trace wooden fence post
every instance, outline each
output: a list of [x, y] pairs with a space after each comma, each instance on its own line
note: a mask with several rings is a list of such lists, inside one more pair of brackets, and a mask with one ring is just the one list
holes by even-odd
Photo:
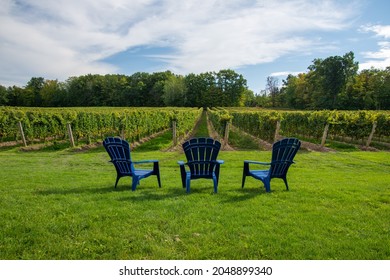
[[72, 147], [75, 147], [75, 144], [72, 131], [71, 124], [69, 123], [67, 123], [67, 128], [70, 141]]
[[225, 145], [228, 144], [229, 136], [229, 129], [230, 129], [229, 125], [229, 121], [226, 121], [224, 127], [224, 141]]
[[274, 142], [276, 142], [278, 140], [280, 128], [281, 127], [281, 123], [280, 120], [277, 120], [275, 132], [274, 138]]
[[20, 120], [18, 123], [19, 131], [21, 135], [22, 140], [25, 147], [27, 147], [27, 143], [25, 137], [22, 124]]
[[366, 147], [370, 147], [368, 146], [370, 145], [376, 129], [377, 123], [375, 120], [373, 123], [372, 130], [370, 134], [366, 143]]
[[324, 129], [324, 130], [321, 143], [321, 147], [324, 147], [327, 137], [329, 128], [329, 123], [327, 123]]
[[176, 146], [177, 144], [177, 132], [176, 121], [172, 121], [172, 125], [173, 137], [172, 135], [173, 139], [173, 145]]

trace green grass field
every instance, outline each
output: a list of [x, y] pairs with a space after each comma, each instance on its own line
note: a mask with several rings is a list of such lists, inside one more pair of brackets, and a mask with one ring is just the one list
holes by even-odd
[[114, 189], [115, 171], [102, 147], [76, 153], [71, 149], [44, 149], [36, 151], [23, 152], [16, 148], [0, 149], [0, 259], [152, 259], [335, 259], [390, 259], [390, 158], [388, 152], [344, 152], [324, 153], [300, 151], [295, 158], [296, 164], [291, 167], [288, 176], [290, 191], [286, 191], [282, 180], [274, 179], [271, 184], [272, 192], [266, 194], [261, 182], [248, 178], [245, 188], [241, 189], [241, 176], [244, 159], [269, 161], [271, 155], [269, 151], [246, 150], [240, 151], [221, 151], [219, 158], [226, 161], [222, 166], [218, 194], [213, 194], [212, 180], [197, 180], [192, 182], [191, 193], [187, 195], [181, 185], [179, 170], [176, 160], [185, 160], [183, 153], [157, 151], [156, 147], [165, 147], [170, 140], [165, 134], [137, 148], [132, 155], [135, 160], [150, 159], [159, 159], [162, 178], [162, 189], [158, 188], [157, 181], [153, 176], [143, 180], [135, 192], [130, 191], [131, 181], [129, 177], [120, 179], [118, 188]]

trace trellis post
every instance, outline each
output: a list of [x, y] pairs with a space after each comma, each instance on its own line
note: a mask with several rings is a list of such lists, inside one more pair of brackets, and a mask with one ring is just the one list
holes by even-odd
[[21, 121], [19, 121], [18, 124], [19, 131], [21, 135], [22, 140], [25, 147], [27, 147], [27, 144], [23, 129], [23, 127]]
[[67, 123], [67, 128], [70, 141], [72, 147], [75, 147], [75, 144], [72, 131], [71, 124], [69, 123]]
[[326, 123], [323, 134], [321, 142], [321, 147], [324, 147], [325, 145], [325, 144], [327, 137], [329, 129], [329, 123]]
[[177, 144], [177, 131], [176, 122], [177, 121], [173, 120], [172, 123], [173, 141], [174, 146], [178, 145]]
[[376, 129], [377, 123], [375, 120], [373, 123], [372, 130], [368, 138], [366, 143], [366, 147], [369, 147], [371, 143], [373, 137]]
[[229, 136], [229, 129], [230, 129], [229, 125], [229, 121], [226, 121], [224, 127], [224, 143], [227, 144], [228, 144]]
[[274, 138], [274, 142], [275, 142], [277, 141], [279, 137], [279, 133], [281, 125], [281, 124], [280, 120], [277, 120], [275, 132]]

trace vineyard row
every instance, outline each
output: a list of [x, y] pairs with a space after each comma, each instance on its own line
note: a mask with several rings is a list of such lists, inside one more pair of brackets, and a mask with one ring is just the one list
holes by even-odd
[[381, 141], [389, 143], [390, 133], [390, 113], [385, 111], [285, 111], [231, 108], [214, 108], [208, 110], [209, 117], [220, 134], [224, 134], [224, 122], [230, 122], [236, 127], [252, 135], [264, 140], [271, 142], [275, 141], [275, 134], [279, 134], [288, 137], [302, 137], [315, 140], [316, 142], [321, 143], [325, 134], [328, 138], [335, 139], [348, 139], [352, 142], [356, 142], [367, 143], [367, 140], [370, 136]]
[[36, 141], [49, 141], [64, 139], [69, 135], [69, 127], [71, 127], [73, 136], [77, 142], [82, 139], [86, 139], [89, 142], [102, 140], [107, 136], [117, 135], [122, 137], [131, 142], [134, 142], [158, 132], [171, 128], [173, 120], [176, 125], [176, 135], [179, 139], [192, 129], [202, 110], [197, 108], [176, 108], [172, 107], [162, 108], [46, 108], [26, 108], [2, 107], [0, 110], [0, 142], [11, 141], [21, 139], [21, 127], [26, 138], [29, 142]]

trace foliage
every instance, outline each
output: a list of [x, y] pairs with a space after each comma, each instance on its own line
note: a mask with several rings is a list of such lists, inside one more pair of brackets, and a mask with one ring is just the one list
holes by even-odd
[[96, 106], [133, 107], [154, 107], [169, 106], [182, 107], [239, 106], [247, 89], [246, 81], [243, 77], [232, 70], [222, 70], [218, 72], [209, 72], [196, 75], [192, 74], [185, 76], [174, 75], [171, 71], [151, 73], [137, 72], [130, 76], [122, 75], [94, 75], [90, 74], [77, 77], [71, 77], [64, 82], [59, 82], [55, 80], [46, 80], [41, 77], [33, 77], [27, 84], [25, 88], [14, 86], [7, 89], [0, 87], [0, 105], [11, 106], [56, 107], [78, 107], [82, 106], [89, 107]]
[[169, 71], [152, 73], [138, 72], [131, 75], [87, 75], [68, 78], [64, 83], [56, 80], [46, 80], [41, 77], [33, 77], [24, 88], [16, 86], [6, 88], [0, 85], [0, 106], [68, 107], [87, 106], [142, 107], [159, 107], [163, 106], [186, 107], [234, 107], [238, 106], [276, 108], [286, 108], [304, 110], [390, 110], [390, 66], [385, 69], [368, 69], [358, 72], [358, 65], [352, 51], [341, 56], [331, 56], [324, 59], [318, 58], [313, 60], [306, 73], [300, 73], [296, 75], [289, 74], [280, 88], [276, 77], [271, 76], [266, 78], [266, 88], [256, 94], [248, 89], [246, 79], [241, 75], [230, 69], [221, 70], [217, 72], [208, 72], [197, 74], [191, 73], [185, 76], [176, 75]]
[[83, 138], [89, 141], [96, 140], [102, 140], [105, 136], [114, 135], [123, 136], [130, 141], [136, 141], [142, 138], [171, 127], [171, 120], [175, 118], [177, 126], [177, 134], [179, 137], [184, 135], [191, 130], [195, 122], [199, 117], [201, 110], [196, 108], [185, 109], [168, 107], [156, 109], [154, 108], [112, 108], [106, 107], [90, 108], [21, 108], [1, 107], [0, 114], [0, 140], [15, 140], [18, 135], [17, 122], [22, 122], [26, 138], [30, 140], [39, 139], [44, 140], [48, 138], [55, 139], [63, 139], [67, 133], [66, 124], [70, 122], [76, 140]]
[[342, 57], [333, 57], [323, 60], [315, 60], [313, 65], [309, 67], [309, 72], [306, 74], [301, 74], [297, 76], [288, 76], [281, 91], [282, 91], [281, 97], [285, 100], [284, 106], [289, 108], [304, 109], [344, 109], [348, 110], [367, 109], [390, 109], [390, 105], [388, 101], [390, 98], [390, 68], [383, 70], [374, 69], [364, 70], [359, 73], [356, 70], [357, 65], [353, 60], [353, 55], [349, 53]]
[[390, 136], [390, 113], [383, 111], [339, 111], [333, 110], [311, 111], [286, 111], [264, 110], [233, 108], [227, 109], [233, 118], [232, 124], [237, 127], [259, 138], [273, 142], [277, 120], [281, 121], [281, 129], [280, 134], [284, 136], [302, 136], [320, 141], [322, 137], [325, 125], [329, 122], [330, 126], [329, 133], [332, 137], [349, 138], [362, 141], [366, 140], [372, 131], [373, 123], [377, 123], [375, 134], [377, 137]]
[[232, 118], [232, 114], [231, 116], [228, 111], [222, 108], [214, 108], [212, 109], [208, 108], [207, 113], [208, 113], [208, 117], [212, 123], [214, 127], [215, 130], [222, 136], [224, 136], [226, 127], [226, 123], [231, 122]]
[[186, 103], [186, 92], [187, 90], [184, 79], [182, 76], [176, 76], [172, 75], [165, 81], [164, 86], [164, 93], [162, 97], [166, 106], [184, 106]]

